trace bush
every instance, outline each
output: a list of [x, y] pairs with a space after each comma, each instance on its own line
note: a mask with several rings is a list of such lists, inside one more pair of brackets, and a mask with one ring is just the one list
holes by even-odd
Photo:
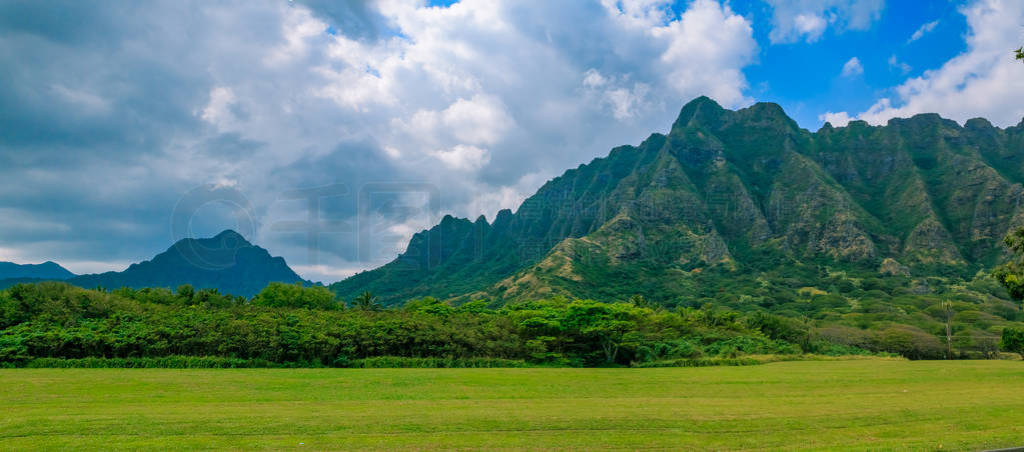
[[[458, 306], [432, 298], [415, 299], [401, 309], [344, 309], [325, 288], [273, 283], [250, 302], [239, 302], [237, 297], [185, 286], [174, 293], [164, 289], [120, 289], [109, 292], [82, 289], [61, 283], [22, 284], [0, 292], [0, 366], [24, 366], [40, 357], [60, 360], [95, 359], [101, 361], [39, 361], [32, 365], [120, 367], [247, 367], [251, 366], [336, 367], [521, 367], [527, 363], [564, 366], [622, 366], [658, 362], [700, 363], [699, 359], [729, 359], [759, 355], [798, 356], [808, 352], [829, 355], [892, 352], [914, 359], [945, 358], [945, 346], [935, 335], [942, 326], [921, 310], [909, 314], [882, 303], [872, 312], [837, 314], [827, 320], [787, 317], [707, 304], [708, 298], [695, 299], [701, 307], [672, 310], [641, 308], [632, 303], [607, 303], [558, 297], [511, 304], [491, 310], [483, 300]], [[986, 336], [1008, 325], [1002, 322], [984, 330], [957, 324], [958, 340], [971, 336]], [[967, 351], [994, 356], [993, 341], [986, 338], [957, 345]], [[1019, 332], [1011, 327], [1004, 334], [1004, 350], [1020, 346]], [[809, 331], [811, 322], [841, 322], [886, 330], [854, 328], [836, 324]], [[893, 323], [884, 312], [895, 312], [926, 329]], [[996, 322], [998, 317], [975, 315], [978, 320]], [[752, 299], [741, 309], [760, 310]]]
[[1024, 329], [1008, 328], [1003, 328], [1000, 344], [1000, 348], [1004, 351], [1024, 355]]
[[36, 358], [25, 363], [24, 367], [29, 368], [270, 368], [283, 366], [265, 360], [213, 357], [171, 356], [155, 358], [134, 357], [130, 358], [106, 358], [94, 357], [74, 359], [52, 358]]
[[945, 357], [946, 349], [936, 336], [927, 333], [915, 327], [907, 325], [895, 325], [884, 330], [875, 338], [876, 346], [879, 350], [899, 354], [910, 359], [941, 359]]
[[349, 367], [358, 368], [519, 368], [530, 367], [525, 361], [494, 358], [418, 358], [387, 356], [382, 356], [351, 361]]
[[331, 310], [341, 308], [341, 304], [337, 302], [335, 295], [326, 288], [321, 286], [309, 287], [303, 287], [301, 283], [289, 284], [272, 282], [252, 299], [252, 304], [257, 306], [298, 308]]
[[698, 367], [721, 366], [736, 366], [757, 365], [762, 363], [755, 358], [696, 358], [694, 359], [684, 359], [656, 361], [636, 364], [632, 367], [643, 368], [676, 367]]

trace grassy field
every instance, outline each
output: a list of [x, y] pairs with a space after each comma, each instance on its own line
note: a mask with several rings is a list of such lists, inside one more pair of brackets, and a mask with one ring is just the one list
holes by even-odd
[[970, 450], [1024, 445], [1024, 363], [1000, 361], [920, 362], [868, 360], [863, 361], [789, 362], [743, 367], [634, 369], [254, 369], [198, 370], [112, 369], [0, 369], [0, 450], [81, 449], [437, 449], [852, 449]]

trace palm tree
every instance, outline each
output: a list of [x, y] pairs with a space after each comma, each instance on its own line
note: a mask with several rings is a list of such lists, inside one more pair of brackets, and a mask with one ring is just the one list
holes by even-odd
[[1020, 60], [1024, 60], [1024, 47], [1020, 47], [1015, 51], [1016, 53], [1016, 59]]
[[368, 311], [373, 310], [377, 310], [381, 307], [377, 302], [378, 298], [369, 291], [365, 291], [353, 299], [352, 307]]

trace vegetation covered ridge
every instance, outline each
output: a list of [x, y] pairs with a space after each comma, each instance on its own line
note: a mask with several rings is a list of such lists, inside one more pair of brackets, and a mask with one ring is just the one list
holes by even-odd
[[[816, 133], [802, 129], [775, 104], [761, 103], [735, 111], [725, 109], [705, 96], [686, 104], [668, 134], [653, 134], [638, 146], [622, 146], [545, 184], [516, 210], [499, 212], [492, 222], [445, 217], [437, 226], [413, 236], [405, 252], [390, 263], [331, 285], [345, 299], [370, 289], [387, 305], [427, 295], [444, 299], [514, 301], [562, 295], [572, 298], [623, 299], [637, 293], [668, 307], [698, 299], [717, 304], [758, 303], [776, 310], [791, 310], [795, 293], [804, 287], [827, 294], [854, 310], [866, 292], [878, 289], [893, 297], [892, 288], [913, 296], [958, 292], [1005, 257], [999, 242], [1012, 228], [1024, 225], [1020, 200], [1024, 192], [1024, 125], [999, 129], [980, 117], [961, 125], [932, 113], [891, 120], [882, 127], [855, 120], [845, 127], [826, 125]], [[849, 274], [848, 282], [835, 286], [837, 271]], [[765, 291], [782, 294], [777, 300], [765, 295]]]

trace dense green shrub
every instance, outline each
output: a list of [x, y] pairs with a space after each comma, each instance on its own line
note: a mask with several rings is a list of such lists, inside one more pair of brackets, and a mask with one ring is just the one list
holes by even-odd
[[111, 358], [94, 357], [73, 359], [51, 358], [36, 358], [27, 362], [24, 367], [31, 368], [259, 368], [282, 367], [282, 365], [263, 360], [214, 357], [177, 356], [153, 357]]
[[359, 368], [515, 368], [530, 367], [525, 361], [495, 358], [421, 358], [385, 356], [354, 360], [348, 367]]
[[[288, 366], [323, 367], [382, 366], [472, 367], [498, 365], [625, 366], [656, 362], [741, 358], [748, 355], [769, 355], [896, 353], [915, 359], [944, 358], [945, 344], [937, 338], [944, 326], [923, 312], [936, 310], [926, 303], [914, 314], [863, 306], [825, 321], [714, 306], [710, 297], [679, 301], [679, 309], [663, 309], [638, 296], [631, 302], [603, 302], [555, 297], [492, 307], [484, 300], [455, 305], [430, 297], [411, 301], [398, 309], [344, 309], [326, 289], [273, 283], [252, 300], [183, 285], [173, 293], [165, 289], [120, 289], [110, 292], [80, 289], [61, 283], [20, 284], [0, 292], [0, 366], [55, 365], [134, 367], [189, 367]], [[955, 346], [964, 349], [960, 356], [995, 356], [994, 333], [957, 324]], [[970, 303], [956, 302], [961, 318], [994, 324], [1000, 318], [979, 313]], [[920, 324], [921, 328], [888, 321], [895, 314]], [[759, 306], [753, 298], [744, 301]]]
[[684, 359], [656, 361], [635, 364], [634, 367], [644, 368], [667, 367], [699, 367], [722, 366], [736, 366], [757, 365], [762, 363], [754, 358], [696, 358], [694, 359]]
[[1002, 350], [1023, 355], [1024, 355], [1024, 329], [1010, 328], [1003, 328], [1000, 344]]
[[321, 286], [309, 287], [303, 287], [301, 283], [290, 284], [271, 282], [268, 286], [258, 293], [252, 300], [252, 304], [257, 306], [320, 309], [339, 309], [343, 306], [336, 299], [335, 295], [326, 288]]

